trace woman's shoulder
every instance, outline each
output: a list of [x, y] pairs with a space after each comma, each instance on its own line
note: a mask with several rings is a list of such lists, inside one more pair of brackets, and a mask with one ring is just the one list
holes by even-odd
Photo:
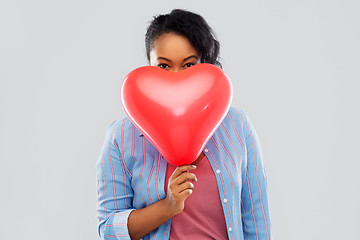
[[235, 107], [231, 106], [229, 109], [227, 117], [232, 121], [234, 122], [234, 121], [238, 124], [239, 124], [243, 125], [245, 120], [246, 120], [246, 113], [242, 109]]
[[234, 122], [235, 126], [241, 126], [241, 129], [247, 134], [244, 136], [249, 136], [250, 133], [255, 131], [254, 125], [253, 124], [247, 113], [244, 110], [233, 107], [230, 107], [229, 112], [229, 114], [228, 114], [233, 122]]
[[121, 137], [121, 135], [129, 131], [132, 131], [133, 125], [129, 118], [126, 116], [127, 117], [120, 118], [113, 121], [106, 127], [106, 130], [107, 134], [111, 134], [113, 138], [117, 138]]

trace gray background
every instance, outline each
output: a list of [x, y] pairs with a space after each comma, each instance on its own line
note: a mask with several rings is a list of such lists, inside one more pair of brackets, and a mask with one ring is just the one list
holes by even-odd
[[360, 131], [359, 95], [360, 65], [360, 2], [355, 0], [249, 1], [103, 1], [86, 0], [82, 1], [5, 1], [0, 1], [0, 105], [1, 109], [0, 136], [0, 185], [1, 189], [0, 220], [0, 239], [88, 239], [97, 239], [95, 166], [104, 137], [106, 126], [116, 119], [125, 116], [120, 101], [119, 90], [123, 77], [132, 69], [146, 64], [144, 46], [144, 32], [153, 15], [168, 12], [173, 8], [185, 8], [202, 14], [215, 31], [220, 41], [224, 70], [232, 80], [234, 91], [233, 106], [243, 109], [250, 117], [259, 135], [269, 182], [271, 215], [274, 239], [358, 239], [360, 191], [358, 146]]

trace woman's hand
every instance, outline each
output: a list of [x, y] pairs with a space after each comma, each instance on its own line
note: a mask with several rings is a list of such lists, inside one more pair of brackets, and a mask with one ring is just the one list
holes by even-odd
[[167, 191], [167, 197], [164, 199], [166, 204], [169, 206], [173, 213], [175, 215], [183, 211], [184, 207], [184, 200], [192, 194], [194, 188], [194, 184], [192, 183], [197, 181], [195, 174], [188, 172], [191, 170], [195, 170], [197, 166], [193, 165], [183, 165], [176, 168], [170, 177], [168, 182]]
[[163, 224], [171, 218], [182, 211], [184, 208], [184, 202], [187, 197], [191, 195], [194, 187], [193, 182], [197, 181], [195, 174], [189, 172], [190, 170], [194, 170], [197, 166], [189, 165], [184, 165], [176, 168], [169, 179], [167, 189], [167, 197], [148, 206], [141, 209], [137, 209], [131, 212], [128, 218], [128, 228], [131, 239], [140, 239]]

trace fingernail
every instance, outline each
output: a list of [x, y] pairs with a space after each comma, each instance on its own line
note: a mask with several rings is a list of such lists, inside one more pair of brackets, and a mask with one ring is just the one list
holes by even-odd
[[191, 165], [195, 168], [196, 168], [196, 165]]

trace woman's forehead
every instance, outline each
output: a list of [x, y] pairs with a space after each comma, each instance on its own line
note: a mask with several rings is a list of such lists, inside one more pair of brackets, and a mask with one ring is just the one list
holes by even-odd
[[193, 55], [194, 56], [198, 56], [196, 49], [195, 49], [187, 38], [183, 36], [171, 33], [166, 33], [168, 34], [164, 34], [155, 40], [152, 50], [152, 55], [157, 58], [159, 57], [168, 58], [166, 59], [174, 58], [178, 60], [183, 60], [188, 57]]

